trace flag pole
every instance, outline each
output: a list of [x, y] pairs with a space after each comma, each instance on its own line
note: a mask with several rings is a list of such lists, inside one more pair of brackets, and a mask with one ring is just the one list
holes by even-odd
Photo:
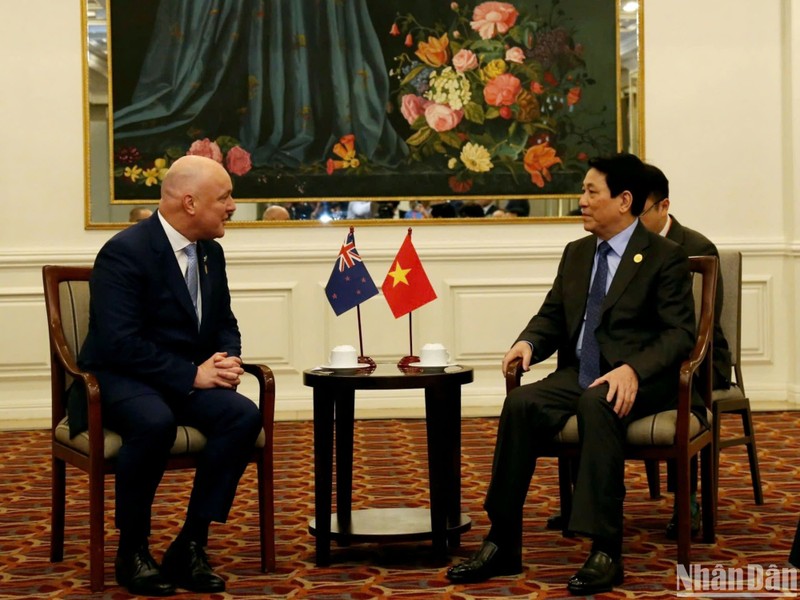
[[413, 311], [408, 312], [409, 320], [409, 356], [413, 356], [413, 345], [412, 322], [412, 317]]
[[359, 343], [359, 350], [360, 348], [359, 356], [364, 356], [363, 346], [362, 327], [361, 317], [360, 304], [356, 306], [357, 310], [358, 331]]
[[[409, 320], [409, 356], [413, 356], [413, 345], [412, 322], [412, 316], [413, 310], [408, 312]], [[408, 235], [410, 239], [412, 232], [412, 228], [408, 226]]]

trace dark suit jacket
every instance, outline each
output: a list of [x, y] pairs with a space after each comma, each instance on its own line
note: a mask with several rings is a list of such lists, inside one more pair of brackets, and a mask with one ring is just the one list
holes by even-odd
[[[231, 306], [222, 247], [216, 241], [199, 241], [197, 245], [202, 303], [201, 325], [198, 332], [197, 319], [184, 278], [157, 214], [118, 233], [105, 244], [96, 258], [90, 283], [91, 297], [89, 331], [79, 357], [79, 366], [97, 376], [105, 403], [158, 390], [167, 395], [188, 395], [192, 390], [197, 366], [218, 350], [239, 357], [241, 350], [240, 334]], [[73, 418], [79, 419], [79, 412], [70, 407], [71, 431]], [[76, 428], [87, 425], [75, 422]]]
[[[604, 301], [601, 322], [596, 332], [601, 354], [601, 373], [606, 372], [624, 363], [629, 365], [636, 371], [641, 383], [673, 371], [676, 378], [680, 363], [687, 358], [694, 344], [695, 319], [688, 259], [684, 250], [674, 243], [649, 231], [639, 222], [632, 235]], [[558, 351], [559, 368], [576, 364], [575, 349], [585, 311], [597, 238], [591, 235], [567, 244], [563, 253], [555, 281], [542, 306], [517, 339], [530, 342], [534, 350], [533, 360], [538, 363]]]
[[[721, 276], [718, 275], [715, 305], [715, 315], [713, 335], [713, 389], [726, 389], [730, 387], [732, 365], [730, 349], [721, 327], [720, 320], [723, 303], [723, 282]], [[701, 233], [681, 225], [675, 217], [671, 217], [672, 221], [666, 237], [683, 246], [689, 256], [714, 256], [719, 258], [719, 254], [715, 245]]]

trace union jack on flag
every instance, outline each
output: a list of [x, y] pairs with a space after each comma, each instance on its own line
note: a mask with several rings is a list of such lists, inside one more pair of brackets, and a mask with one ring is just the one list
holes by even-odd
[[368, 272], [355, 246], [354, 237], [354, 229], [351, 227], [345, 241], [340, 250], [330, 277], [325, 289], [328, 300], [337, 316], [378, 294], [377, 287]]
[[348, 234], [346, 243], [341, 247], [338, 258], [338, 267], [340, 272], [344, 272], [345, 268], [350, 268], [354, 266], [355, 262], [363, 262], [355, 247], [352, 233]]

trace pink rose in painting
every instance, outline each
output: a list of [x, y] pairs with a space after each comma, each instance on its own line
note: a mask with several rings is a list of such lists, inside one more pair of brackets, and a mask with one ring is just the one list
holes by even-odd
[[446, 105], [431, 103], [425, 109], [425, 117], [428, 124], [431, 128], [438, 132], [443, 132], [448, 131], [456, 127], [460, 122], [463, 116], [463, 111], [459, 110], [454, 110]]
[[402, 97], [401, 110], [402, 114], [411, 126], [419, 116], [423, 115], [427, 106], [431, 103], [429, 100], [413, 94], [407, 94]]
[[520, 64], [524, 63], [525, 59], [525, 55], [523, 50], [518, 47], [512, 47], [507, 50], [505, 56], [506, 61]]
[[216, 142], [212, 142], [208, 137], [203, 139], [194, 141], [187, 152], [187, 155], [203, 156], [214, 160], [221, 164], [223, 161], [222, 151]]
[[250, 171], [252, 166], [250, 153], [239, 146], [235, 146], [228, 151], [225, 160], [225, 166], [230, 173], [240, 176], [244, 175]]
[[484, 98], [487, 103], [492, 106], [507, 106], [514, 103], [522, 88], [520, 80], [513, 75], [507, 73], [498, 76], [488, 82], [484, 90]]
[[519, 13], [512, 4], [501, 2], [490, 1], [484, 2], [475, 7], [473, 14], [473, 19], [470, 23], [473, 30], [477, 31], [482, 39], [490, 39], [498, 33], [505, 34], [515, 23]]
[[453, 66], [457, 72], [461, 73], [475, 69], [479, 66], [478, 60], [474, 52], [467, 49], [460, 49], [454, 56], [452, 60]]

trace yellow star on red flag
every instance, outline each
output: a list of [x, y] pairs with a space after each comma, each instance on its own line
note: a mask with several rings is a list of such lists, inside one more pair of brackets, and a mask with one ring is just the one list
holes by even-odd
[[403, 283], [409, 285], [406, 275], [412, 270], [410, 269], [403, 269], [398, 260], [395, 264], [395, 268], [394, 271], [391, 271], [387, 274], [393, 278], [393, 282], [392, 287], [396, 287], [399, 283]]

